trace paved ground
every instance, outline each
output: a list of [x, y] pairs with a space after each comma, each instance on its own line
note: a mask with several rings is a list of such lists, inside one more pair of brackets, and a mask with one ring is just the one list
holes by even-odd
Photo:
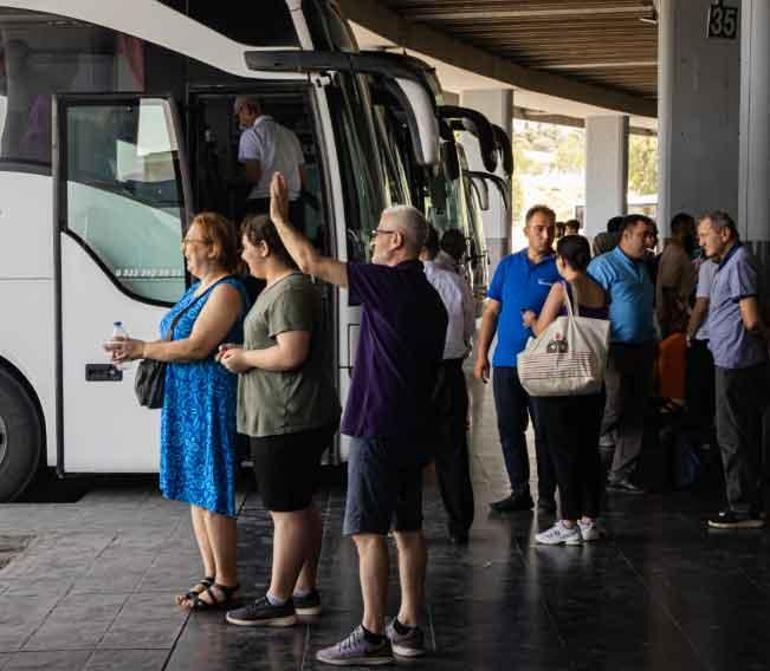
[[[468, 549], [453, 548], [443, 538], [443, 516], [434, 488], [429, 488], [425, 514], [431, 551], [426, 624], [433, 655], [415, 666], [427, 669], [770, 669], [770, 640], [766, 632], [770, 609], [770, 533], [759, 531], [738, 535], [706, 533], [700, 518], [710, 509], [702, 499], [687, 493], [610, 499], [607, 520], [613, 539], [590, 547], [546, 548], [532, 546], [533, 532], [548, 522], [527, 514], [508, 517], [488, 516], [485, 503], [505, 491], [505, 480], [496, 442], [493, 411], [487, 389], [474, 392], [473, 471], [477, 494], [477, 520]], [[186, 616], [173, 605], [173, 594], [192, 583], [200, 572], [185, 507], [162, 500], [149, 485], [95, 488], [74, 504], [17, 504], [0, 506], [0, 564], [16, 555], [0, 573], [0, 669], [267, 669], [274, 671], [317, 668], [313, 651], [345, 634], [361, 613], [353, 548], [340, 534], [343, 490], [330, 487], [319, 498], [327, 522], [320, 579], [327, 612], [317, 624], [278, 631], [255, 631], [226, 626], [219, 615]], [[255, 495], [244, 495], [240, 523], [240, 568], [246, 596], [256, 595], [266, 582], [270, 550], [267, 519]]]

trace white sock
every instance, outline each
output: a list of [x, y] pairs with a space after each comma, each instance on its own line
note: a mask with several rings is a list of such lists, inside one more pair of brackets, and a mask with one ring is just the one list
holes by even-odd
[[267, 591], [266, 597], [269, 603], [273, 606], [281, 606], [286, 605], [287, 599], [281, 599], [272, 595], [270, 591]]

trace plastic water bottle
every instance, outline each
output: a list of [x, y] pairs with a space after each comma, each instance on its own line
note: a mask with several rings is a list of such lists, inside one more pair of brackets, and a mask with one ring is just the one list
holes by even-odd
[[[115, 321], [113, 324], [113, 329], [111, 334], [110, 341], [114, 342], [120, 339], [127, 339], [129, 336], [127, 331], [122, 322], [123, 321]], [[113, 362], [113, 365], [120, 370], [124, 370], [130, 367], [130, 362]]]

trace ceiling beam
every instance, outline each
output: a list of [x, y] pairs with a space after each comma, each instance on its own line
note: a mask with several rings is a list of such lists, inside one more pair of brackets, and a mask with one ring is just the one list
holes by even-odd
[[508, 85], [635, 115], [653, 117], [657, 116], [657, 106], [655, 101], [606, 87], [584, 83], [559, 74], [528, 68], [456, 39], [441, 31], [406, 19], [376, 0], [339, 0], [338, 4], [347, 18], [386, 38], [400, 47], [425, 54], [451, 65], [474, 72]]
[[649, 61], [624, 61], [604, 62], [582, 63], [559, 64], [553, 65], [544, 65], [538, 66], [544, 69], [555, 71], [569, 71], [580, 70], [603, 69], [630, 68], [636, 68], [657, 67], [657, 61], [651, 60]]
[[409, 11], [410, 19], [421, 21], [432, 20], [472, 20], [480, 18], [491, 19], [563, 18], [571, 16], [592, 15], [629, 15], [648, 14], [651, 6], [647, 4], [640, 4], [636, 6], [609, 6], [605, 3], [571, 8], [551, 9], [522, 9], [492, 10], [481, 8], [458, 11], [437, 9], [425, 11]]
[[[514, 106], [514, 119], [543, 123], [547, 123], [578, 128], [585, 128], [585, 119], [566, 115], [553, 114], [523, 107]], [[641, 127], [629, 127], [629, 133], [635, 135], [655, 137], [658, 133], [654, 130]]]

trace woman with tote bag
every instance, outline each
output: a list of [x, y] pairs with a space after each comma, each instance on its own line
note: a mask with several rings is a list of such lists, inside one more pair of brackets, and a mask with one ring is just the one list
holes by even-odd
[[[558, 359], [552, 379], [558, 381], [547, 390], [549, 395], [537, 396], [536, 401], [546, 432], [547, 443], [553, 459], [560, 496], [562, 519], [535, 537], [538, 543], [552, 545], [566, 544], [573, 545], [600, 539], [600, 532], [596, 522], [602, 493], [602, 477], [598, 444], [605, 397], [601, 382], [605, 365], [609, 337], [608, 300], [603, 288], [585, 272], [591, 257], [588, 241], [582, 236], [571, 235], [559, 239], [556, 250], [556, 266], [564, 281], [554, 284], [539, 316], [530, 311], [524, 313], [523, 320], [539, 338], [535, 346], [520, 354], [520, 366], [533, 363], [531, 350], [544, 347], [548, 353], [561, 354], [567, 374], [559, 375]], [[568, 316], [566, 323], [566, 337], [559, 333], [552, 333], [559, 316]], [[580, 340], [580, 351], [572, 352], [568, 349]]]

